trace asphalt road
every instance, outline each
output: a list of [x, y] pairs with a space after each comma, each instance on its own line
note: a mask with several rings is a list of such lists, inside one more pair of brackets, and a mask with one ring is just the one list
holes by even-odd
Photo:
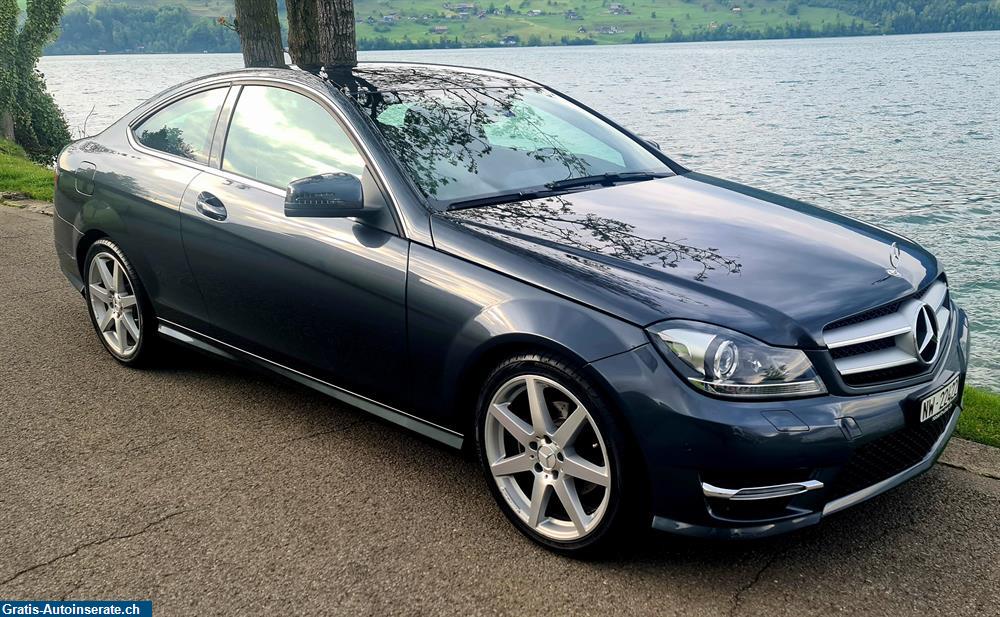
[[843, 612], [876, 615], [1000, 615], [1000, 481], [941, 465], [906, 486], [792, 536], [740, 544], [694, 542], [657, 535], [604, 561], [586, 563], [555, 556], [522, 539], [498, 512], [475, 465], [457, 454], [292, 384], [179, 350], [152, 371], [123, 369], [103, 351], [87, 320], [84, 304], [58, 272], [51, 237], [51, 218], [0, 206], [0, 599], [153, 599], [155, 615], [265, 614], [494, 614], [821, 615]]

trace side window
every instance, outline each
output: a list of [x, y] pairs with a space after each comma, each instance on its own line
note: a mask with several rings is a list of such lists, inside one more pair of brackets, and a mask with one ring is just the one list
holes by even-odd
[[206, 91], [186, 97], [165, 107], [148, 118], [133, 130], [138, 141], [147, 147], [205, 164], [208, 162], [211, 144], [213, 123], [217, 113], [227, 94], [228, 87]]
[[241, 92], [230, 125], [223, 155], [222, 169], [280, 188], [285, 188], [291, 181], [320, 173], [344, 172], [361, 177], [364, 168], [363, 159], [347, 135], [330, 113], [313, 100], [288, 90], [264, 86], [245, 86]]

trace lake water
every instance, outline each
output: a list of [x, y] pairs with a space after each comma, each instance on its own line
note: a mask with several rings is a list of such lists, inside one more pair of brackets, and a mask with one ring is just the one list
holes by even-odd
[[[1000, 32], [778, 41], [365, 53], [361, 58], [418, 60], [500, 69], [537, 79], [576, 97], [662, 145], [664, 150], [691, 168], [791, 196], [896, 230], [935, 251], [949, 275], [954, 296], [968, 311], [974, 324], [972, 383], [1000, 390]], [[217, 55], [71, 56], [42, 58], [40, 66], [72, 129], [86, 127], [89, 134], [100, 130], [154, 93], [194, 76], [241, 67], [239, 54]]]

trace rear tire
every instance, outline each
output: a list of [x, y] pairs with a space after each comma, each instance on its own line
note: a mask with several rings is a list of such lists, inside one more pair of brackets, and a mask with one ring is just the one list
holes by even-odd
[[638, 493], [626, 447], [626, 438], [609, 406], [575, 365], [549, 354], [520, 354], [501, 363], [486, 380], [479, 401], [476, 424], [477, 452], [489, 487], [500, 508], [515, 527], [532, 540], [556, 552], [576, 556], [590, 556], [604, 552], [630, 536], [638, 526]]
[[103, 238], [94, 242], [88, 250], [84, 263], [83, 276], [85, 284], [84, 295], [92, 324], [99, 339], [109, 353], [121, 363], [130, 366], [140, 366], [148, 362], [156, 342], [156, 320], [138, 275], [119, 246], [109, 239]]

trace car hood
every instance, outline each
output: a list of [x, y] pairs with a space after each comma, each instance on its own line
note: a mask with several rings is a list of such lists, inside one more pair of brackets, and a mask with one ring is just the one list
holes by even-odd
[[[938, 275], [935, 257], [901, 236], [807, 204], [705, 175], [689, 174], [545, 198], [449, 212], [435, 217], [434, 236], [438, 248], [641, 325], [669, 318], [684, 318], [710, 322], [736, 329], [775, 345], [822, 346], [822, 328], [830, 322], [911, 294]], [[899, 256], [891, 258], [893, 242], [900, 248]]]

